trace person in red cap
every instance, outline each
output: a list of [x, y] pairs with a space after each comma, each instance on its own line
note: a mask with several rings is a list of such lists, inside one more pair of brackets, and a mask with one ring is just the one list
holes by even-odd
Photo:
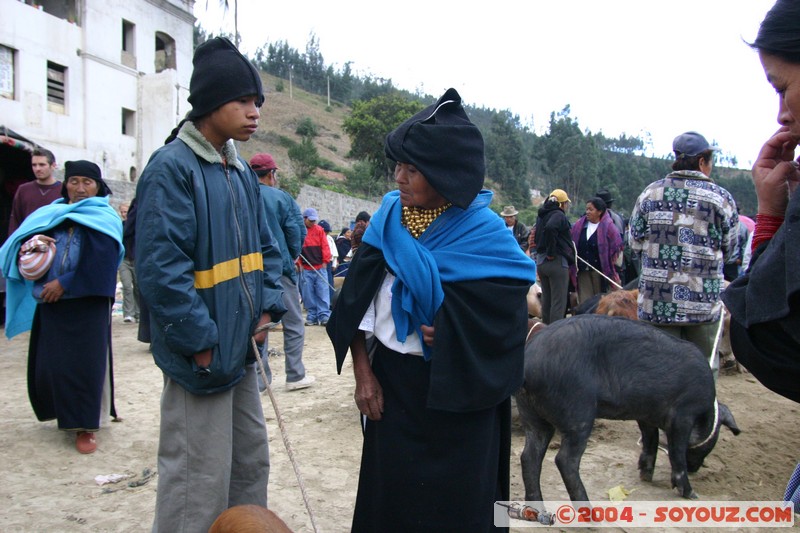
[[[288, 193], [278, 188], [278, 167], [273, 157], [267, 153], [258, 153], [251, 158], [250, 165], [259, 178], [261, 199], [264, 204], [268, 223], [280, 250], [282, 258], [282, 268], [281, 283], [284, 289], [283, 302], [287, 310], [281, 321], [283, 330], [286, 381], [285, 385], [287, 390], [298, 390], [311, 386], [315, 380], [314, 376], [307, 374], [302, 359], [305, 333], [298, 284], [298, 276], [295, 261], [299, 256], [307, 232], [299, 206]], [[262, 357], [270, 382], [272, 377], [268, 362], [268, 357]], [[266, 341], [262, 348], [262, 355], [268, 354], [268, 347]], [[266, 388], [259, 374], [259, 388]]]

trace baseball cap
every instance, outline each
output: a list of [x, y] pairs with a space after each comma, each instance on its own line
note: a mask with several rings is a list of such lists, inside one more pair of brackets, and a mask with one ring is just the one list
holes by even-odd
[[560, 189], [555, 189], [550, 193], [549, 197], [555, 197], [559, 203], [571, 202], [567, 194], [564, 190]]
[[318, 224], [326, 233], [331, 231], [331, 227], [329, 223], [325, 220], [319, 220]]
[[317, 221], [319, 217], [318, 218], [318, 213], [316, 209], [312, 208], [308, 208], [303, 211], [303, 217], [308, 219], [312, 221]]
[[718, 146], [713, 146], [709, 144], [705, 137], [698, 133], [693, 131], [689, 131], [678, 136], [673, 141], [673, 150], [675, 153], [682, 154], [688, 157], [694, 157], [708, 150], [719, 150]]
[[265, 153], [258, 153], [251, 158], [250, 163], [251, 168], [255, 171], [265, 171], [269, 170], [278, 169], [273, 157], [269, 154]]

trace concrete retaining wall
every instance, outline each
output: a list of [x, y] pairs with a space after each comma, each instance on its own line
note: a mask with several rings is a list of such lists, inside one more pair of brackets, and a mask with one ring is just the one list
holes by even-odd
[[[378, 201], [371, 201], [353, 197], [304, 184], [296, 200], [302, 211], [306, 208], [313, 207], [317, 209], [321, 219], [327, 220], [331, 225], [333, 237], [338, 235], [342, 228], [351, 224], [360, 211], [366, 211], [372, 215], [380, 205]], [[135, 195], [136, 183], [112, 179], [106, 179], [107, 182], [113, 193], [110, 199], [110, 204], [116, 208], [122, 203], [129, 203]]]
[[318, 210], [320, 218], [329, 222], [332, 229], [331, 235], [337, 236], [342, 228], [354, 222], [357, 215], [361, 210], [373, 214], [381, 204], [376, 201], [371, 201], [353, 197], [304, 184], [296, 200], [302, 211], [310, 206]]

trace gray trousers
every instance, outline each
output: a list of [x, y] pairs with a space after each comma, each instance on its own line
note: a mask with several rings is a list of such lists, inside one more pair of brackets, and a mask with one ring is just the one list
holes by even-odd
[[600, 274], [594, 271], [579, 271], [577, 274], [577, 281], [578, 285], [577, 289], [578, 303], [582, 303], [594, 296], [602, 292], [603, 279]]
[[158, 480], [155, 517], [152, 531], [162, 533], [194, 533], [207, 531], [220, 513], [232, 506], [243, 504], [267, 505], [267, 487], [270, 465], [265, 421], [256, 382], [255, 365], [248, 365], [244, 378], [232, 389], [221, 393], [203, 396], [193, 395], [165, 375], [161, 403], [161, 416], [158, 455]]
[[123, 302], [123, 316], [128, 317], [139, 318], [139, 308], [138, 303], [136, 279], [133, 261], [125, 257], [119, 267], [119, 275], [122, 286]]
[[719, 320], [711, 323], [676, 326], [655, 325], [661, 330], [675, 337], [691, 342], [697, 346], [709, 362], [715, 384], [719, 374], [719, 355], [718, 350], [712, 353], [717, 332], [719, 325]]
[[557, 257], [553, 260], [546, 260], [537, 266], [537, 271], [541, 286], [542, 292], [542, 318], [545, 325], [564, 318], [568, 303], [569, 281], [569, 270], [561, 265], [561, 257]]
[[[284, 290], [283, 295], [283, 302], [287, 310], [281, 320], [283, 329], [286, 382], [297, 382], [305, 377], [305, 368], [302, 360], [305, 328], [300, 299], [298, 285], [285, 275], [280, 278]], [[270, 384], [272, 380], [272, 374], [268, 362], [268, 340], [262, 348], [261, 354]], [[259, 372], [258, 381], [260, 388], [264, 388], [263, 381]]]

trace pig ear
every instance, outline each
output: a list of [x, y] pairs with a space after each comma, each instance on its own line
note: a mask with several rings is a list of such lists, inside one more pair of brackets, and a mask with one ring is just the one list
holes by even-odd
[[719, 407], [720, 425], [724, 425], [728, 427], [734, 435], [739, 435], [741, 431], [738, 427], [734, 418], [730, 410], [725, 404], [719, 403]]

